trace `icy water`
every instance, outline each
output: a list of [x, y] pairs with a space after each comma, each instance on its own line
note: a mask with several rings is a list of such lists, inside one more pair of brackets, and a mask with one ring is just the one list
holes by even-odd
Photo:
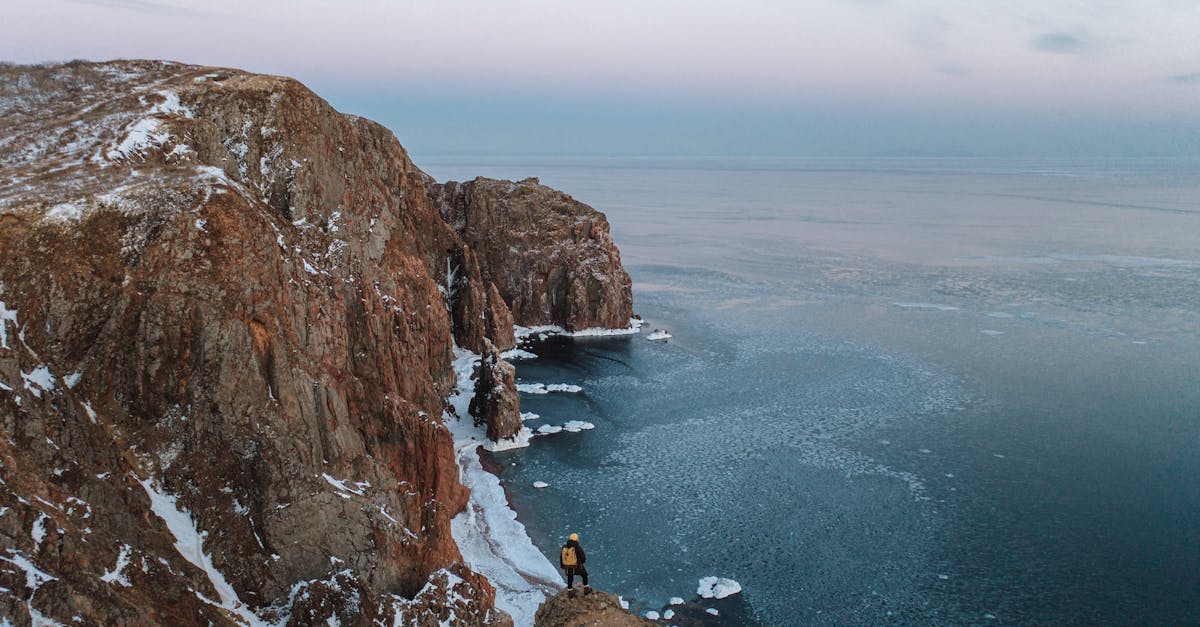
[[530, 426], [585, 418], [596, 430], [539, 437], [526, 449], [491, 455], [534, 542], [553, 560], [566, 533], [580, 532], [594, 585], [625, 595], [639, 611], [662, 608], [670, 596], [694, 598], [698, 578], [714, 575], [736, 579], [745, 591], [718, 604], [711, 624], [1200, 624], [1200, 164], [1171, 162], [1009, 162], [974, 160], [442, 158], [420, 160], [439, 181], [481, 175], [518, 179], [534, 175], [607, 213], [634, 284], [635, 309], [652, 328], [668, 328], [675, 338], [660, 344], [641, 335], [614, 339], [551, 338], [531, 345], [540, 358], [517, 363], [524, 382], [578, 384], [581, 394], [522, 395], [523, 410], [541, 414]]

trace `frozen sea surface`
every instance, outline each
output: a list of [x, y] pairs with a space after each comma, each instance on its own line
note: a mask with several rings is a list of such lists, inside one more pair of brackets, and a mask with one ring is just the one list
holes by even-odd
[[636, 309], [649, 329], [670, 328], [670, 342], [646, 342], [643, 337], [546, 338], [525, 347], [539, 357], [517, 362], [520, 382], [578, 385], [577, 393], [522, 395], [529, 429], [586, 420], [594, 429], [535, 438], [527, 448], [490, 454], [532, 539], [550, 557], [568, 533], [580, 533], [595, 585], [622, 594], [638, 612], [666, 610], [670, 597], [695, 598], [696, 581], [713, 575], [739, 581], [744, 591], [714, 603], [713, 624], [1194, 624], [1200, 618], [1200, 306], [1200, 166], [1173, 162], [1001, 162], [980, 160], [598, 159], [447, 159], [420, 160], [440, 180], [483, 174], [517, 179], [535, 175], [606, 212], [634, 283]]

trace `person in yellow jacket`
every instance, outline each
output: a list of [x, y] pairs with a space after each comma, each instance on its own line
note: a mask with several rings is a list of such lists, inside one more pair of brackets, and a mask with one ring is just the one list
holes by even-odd
[[586, 561], [586, 555], [578, 540], [578, 534], [572, 533], [560, 552], [560, 565], [565, 571], [569, 595], [574, 596], [573, 580], [576, 575], [581, 576], [585, 594], [590, 594], [591, 590], [588, 583], [588, 574], [584, 565]]

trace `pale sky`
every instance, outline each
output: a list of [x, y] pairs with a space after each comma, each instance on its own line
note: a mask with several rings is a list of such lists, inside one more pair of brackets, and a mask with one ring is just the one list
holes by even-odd
[[987, 155], [1200, 155], [1200, 2], [1192, 0], [806, 0], [595, 0], [284, 0], [187, 2], [183, 0], [0, 0], [0, 61], [21, 62], [124, 58], [161, 58], [295, 76], [345, 111], [366, 115], [389, 125], [412, 152], [863, 155], [914, 152], [969, 152]]

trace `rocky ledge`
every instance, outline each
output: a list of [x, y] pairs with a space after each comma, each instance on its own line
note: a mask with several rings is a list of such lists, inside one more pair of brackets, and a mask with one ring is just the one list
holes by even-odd
[[657, 624], [649, 620], [635, 616], [623, 608], [618, 597], [597, 590], [585, 595], [578, 591], [573, 594], [569, 590], [565, 590], [549, 599], [538, 609], [535, 619], [535, 627], [589, 627], [593, 626], [616, 627], [637, 627]]
[[339, 113], [295, 80], [162, 62], [0, 66], [0, 458], [0, 614], [19, 624], [310, 624], [315, 622], [504, 625], [488, 580], [464, 567], [448, 522], [466, 503], [445, 418], [455, 385], [454, 345], [487, 355], [481, 376], [492, 383], [475, 407], [492, 438], [511, 437], [517, 396], [511, 373], [497, 353], [513, 346], [512, 323], [624, 327], [631, 311], [629, 284], [603, 215], [534, 181], [438, 184], [414, 165], [393, 134], [374, 122]]

